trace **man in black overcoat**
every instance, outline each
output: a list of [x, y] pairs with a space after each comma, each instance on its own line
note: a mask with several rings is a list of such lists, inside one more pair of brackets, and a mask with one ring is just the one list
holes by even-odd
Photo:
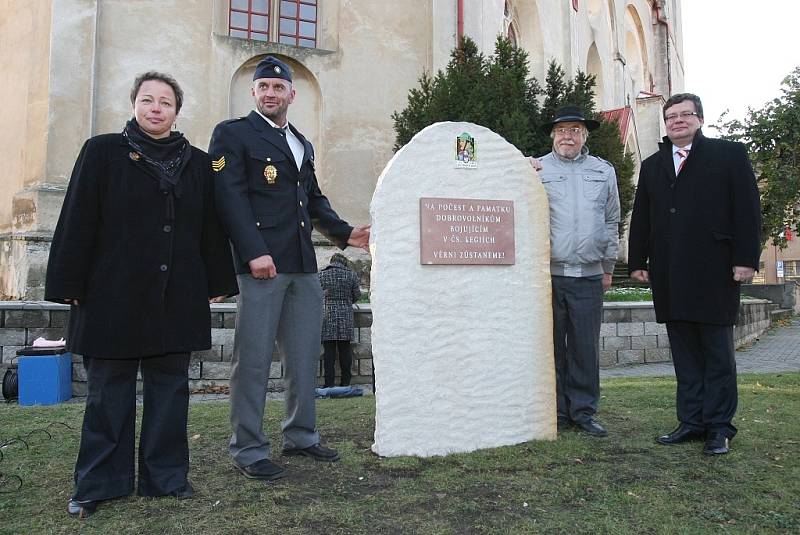
[[753, 171], [743, 144], [702, 136], [703, 110], [699, 97], [689, 93], [673, 95], [665, 104], [663, 110], [667, 133], [658, 151], [642, 163], [631, 221], [629, 241], [629, 269], [634, 279], [651, 284], [657, 321], [666, 324], [677, 380], [676, 402], [679, 425], [675, 430], [656, 439], [659, 443], [667, 445], [705, 439], [704, 454], [726, 454], [737, 429], [732, 423], [738, 400], [733, 339], [733, 329], [739, 310], [740, 284], [752, 277], [759, 263], [761, 222], [759, 196]]
[[339, 460], [337, 452], [321, 445], [316, 425], [314, 390], [319, 359], [322, 316], [322, 297], [311, 233], [316, 228], [342, 249], [350, 245], [366, 248], [369, 240], [369, 226], [353, 227], [339, 217], [320, 190], [316, 177], [313, 147], [287, 119], [288, 108], [295, 98], [291, 71], [285, 63], [269, 55], [257, 65], [251, 90], [256, 108], [248, 116], [219, 123], [212, 134], [209, 151], [216, 177], [216, 199], [220, 218], [230, 237], [240, 292], [230, 381], [232, 434], [229, 449], [235, 467], [247, 478], [269, 480], [281, 477], [285, 470], [270, 460], [270, 444], [262, 429], [267, 385], [275, 340], [282, 351], [284, 378], [286, 385], [286, 417], [282, 423], [283, 455], [301, 455], [328, 462]]

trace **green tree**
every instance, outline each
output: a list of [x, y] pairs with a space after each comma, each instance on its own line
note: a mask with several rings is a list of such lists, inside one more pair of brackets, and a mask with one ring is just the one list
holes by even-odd
[[[418, 87], [409, 92], [406, 108], [392, 115], [396, 134], [395, 151], [403, 146], [420, 130], [433, 123], [443, 121], [466, 121], [482, 125], [498, 133], [525, 154], [541, 156], [552, 150], [552, 139], [541, 130], [541, 126], [550, 120], [557, 108], [566, 105], [577, 105], [583, 108], [588, 117], [601, 121], [601, 126], [591, 134], [587, 145], [591, 153], [609, 161], [615, 167], [619, 187], [622, 218], [623, 222], [631, 210], [634, 191], [633, 181], [634, 163], [633, 157], [625, 152], [617, 124], [604, 121], [595, 108], [594, 100], [595, 76], [578, 71], [574, 79], [568, 81], [563, 68], [554, 62], [549, 64], [544, 90], [535, 78], [530, 77], [527, 52], [514, 46], [501, 35], [496, 42], [494, 54], [488, 58], [479, 53], [476, 44], [468, 38], [464, 38], [460, 46], [453, 50], [448, 66], [432, 77], [426, 73], [421, 76]], [[619, 226], [622, 234], [624, 223]]]
[[784, 232], [787, 227], [797, 229], [800, 219], [800, 66], [782, 81], [781, 95], [767, 103], [762, 109], [749, 109], [745, 121], [733, 120], [724, 122], [721, 127], [724, 138], [745, 143], [748, 148], [761, 195], [762, 221], [762, 240], [771, 238], [775, 244], [782, 248], [788, 244]]
[[410, 91], [406, 108], [393, 114], [396, 136], [395, 150], [399, 149], [423, 128], [435, 122], [446, 121], [467, 121], [482, 125], [502, 135], [513, 144], [524, 151], [531, 148], [531, 140], [527, 138], [533, 122], [537, 121], [539, 117], [537, 96], [540, 91], [534, 80], [529, 80], [527, 54], [524, 50], [513, 47], [507, 39], [499, 38], [494, 55], [488, 59], [478, 52], [477, 45], [468, 38], [464, 38], [461, 45], [452, 51], [450, 61], [444, 71], [440, 71], [433, 77], [423, 73], [419, 87]]

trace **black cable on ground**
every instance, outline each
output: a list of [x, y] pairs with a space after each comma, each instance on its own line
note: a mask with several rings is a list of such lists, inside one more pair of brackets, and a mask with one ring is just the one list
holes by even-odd
[[[0, 464], [4, 459], [5, 455], [2, 449], [17, 443], [23, 444], [26, 450], [30, 450], [30, 446], [25, 439], [30, 439], [31, 436], [37, 433], [42, 433], [47, 436], [48, 441], [54, 437], [50, 431], [53, 426], [62, 426], [70, 430], [76, 430], [66, 423], [57, 421], [49, 423], [45, 428], [34, 429], [21, 437], [13, 437], [0, 443]], [[7, 474], [0, 471], [0, 494], [6, 494], [18, 492], [22, 487], [24, 483], [23, 479], [19, 476], [14, 474]], [[16, 488], [11, 488], [12, 482], [17, 482]]]

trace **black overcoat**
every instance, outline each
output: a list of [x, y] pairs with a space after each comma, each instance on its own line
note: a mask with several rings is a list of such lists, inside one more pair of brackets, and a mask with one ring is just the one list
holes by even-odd
[[233, 256], [237, 273], [251, 273], [247, 262], [262, 255], [271, 255], [278, 273], [317, 273], [316, 257], [311, 237], [312, 228], [316, 228], [343, 250], [354, 227], [339, 218], [321, 191], [316, 180], [313, 146], [291, 125], [292, 131], [304, 145], [304, 154], [299, 171], [285, 137], [256, 112], [252, 111], [248, 116], [222, 122], [214, 129], [209, 148], [216, 175], [217, 203], [221, 220], [232, 242]]
[[105, 134], [91, 138], [84, 144], [73, 170], [51, 247], [46, 278], [45, 299], [62, 303], [76, 298], [80, 305], [71, 307], [66, 348], [88, 357], [121, 359], [202, 350], [210, 347], [210, 315], [208, 297], [238, 294], [226, 237], [216, 216], [210, 160], [205, 152], [192, 147], [191, 158], [181, 174], [179, 193], [174, 199], [174, 218], [170, 217], [166, 192], [146, 169], [146, 164], [129, 146], [121, 134]]
[[675, 175], [672, 153], [672, 144], [666, 136], [657, 153], [642, 162], [632, 215], [629, 238], [629, 271], [649, 269], [657, 322], [684, 321], [724, 325], [734, 325], [739, 308], [740, 284], [732, 280], [732, 266], [758, 267], [760, 252], [760, 234], [761, 222], [759, 196], [753, 171], [744, 145], [720, 139], [705, 138], [699, 130], [693, 141], [689, 155], [679, 176]]

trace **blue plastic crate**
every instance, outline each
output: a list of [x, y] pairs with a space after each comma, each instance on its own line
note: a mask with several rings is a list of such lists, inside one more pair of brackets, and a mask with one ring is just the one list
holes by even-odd
[[72, 391], [72, 354], [61, 349], [54, 350], [50, 349], [46, 350], [27, 348], [18, 351], [19, 395], [19, 405], [47, 405], [59, 403], [70, 399]]

